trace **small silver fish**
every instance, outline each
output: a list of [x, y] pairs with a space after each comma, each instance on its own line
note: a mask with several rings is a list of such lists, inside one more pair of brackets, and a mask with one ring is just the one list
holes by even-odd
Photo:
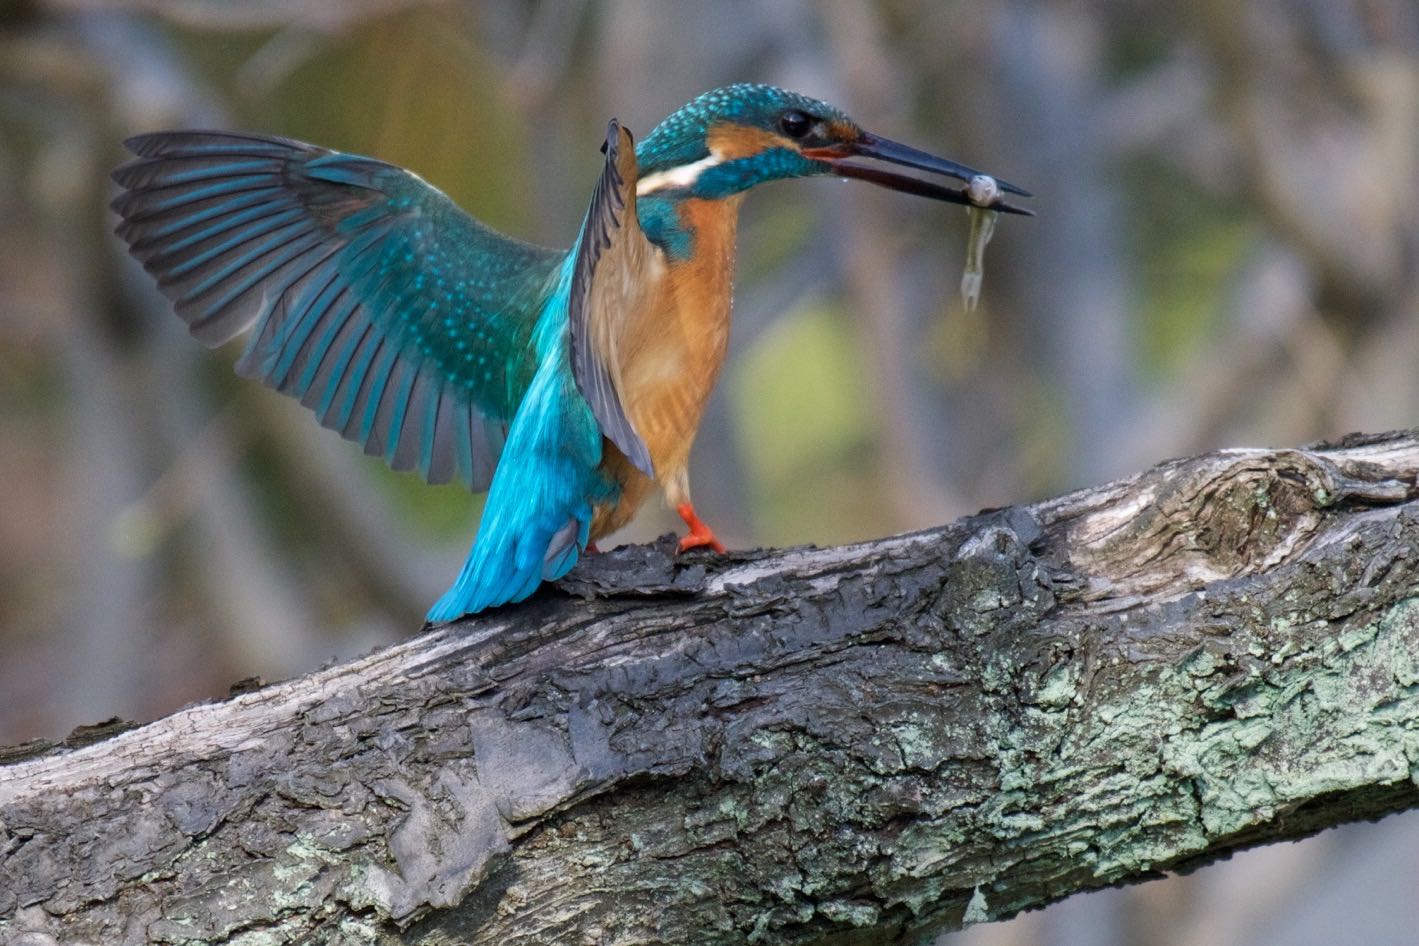
[[967, 184], [965, 192], [973, 205], [968, 208], [970, 219], [966, 263], [961, 282], [961, 292], [963, 303], [967, 311], [973, 311], [977, 308], [983, 276], [983, 260], [985, 248], [993, 235], [999, 212], [988, 208], [1000, 200], [1001, 190], [996, 180], [988, 175], [975, 175]]

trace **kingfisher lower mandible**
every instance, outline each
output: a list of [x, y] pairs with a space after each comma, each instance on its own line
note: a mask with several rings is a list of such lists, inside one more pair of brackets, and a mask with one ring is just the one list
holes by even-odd
[[[738, 84], [706, 92], [669, 116], [639, 143], [614, 119], [602, 148], [606, 158], [576, 240], [569, 250], [543, 248], [500, 234], [475, 220], [416, 174], [374, 159], [271, 136], [219, 131], [168, 131], [137, 135], [124, 143], [137, 157], [116, 169], [118, 232], [200, 342], [214, 348], [251, 329], [235, 370], [300, 400], [322, 423], [400, 470], [415, 470], [431, 484], [455, 480], [488, 494], [479, 530], [459, 577], [427, 614], [436, 623], [529, 597], [541, 582], [565, 576], [590, 543], [626, 524], [657, 487], [689, 527], [678, 548], [724, 548], [693, 506], [687, 469], [691, 446], [727, 350], [737, 213], [748, 189], [779, 179], [837, 175], [956, 204], [980, 206], [968, 190], [891, 170], [892, 164], [969, 183], [983, 178], [978, 171], [866, 132], [838, 108], [796, 93], [761, 84]], [[1029, 193], [998, 179], [989, 210], [1028, 214], [1002, 197]]]

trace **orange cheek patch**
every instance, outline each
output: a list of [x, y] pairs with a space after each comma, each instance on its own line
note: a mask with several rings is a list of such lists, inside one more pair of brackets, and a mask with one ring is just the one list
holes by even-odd
[[772, 148], [795, 148], [794, 144], [784, 137], [765, 130], [730, 124], [721, 124], [710, 128], [707, 137], [707, 144], [712, 153], [722, 155], [727, 161], [751, 156]]

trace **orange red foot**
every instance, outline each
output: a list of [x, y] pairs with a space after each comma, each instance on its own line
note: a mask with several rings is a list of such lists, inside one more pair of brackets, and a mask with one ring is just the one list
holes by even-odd
[[688, 527], [689, 533], [681, 538], [678, 545], [678, 552], [684, 552], [692, 548], [707, 547], [718, 553], [726, 553], [726, 547], [718, 539], [711, 528], [698, 517], [691, 502], [685, 502], [677, 505], [677, 511]]

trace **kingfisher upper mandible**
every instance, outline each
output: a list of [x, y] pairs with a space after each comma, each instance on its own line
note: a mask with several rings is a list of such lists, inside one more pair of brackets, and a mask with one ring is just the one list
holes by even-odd
[[[137, 157], [116, 169], [118, 232], [201, 343], [214, 347], [252, 329], [235, 370], [301, 400], [322, 423], [400, 470], [416, 470], [431, 484], [459, 480], [474, 491], [489, 490], [479, 530], [461, 574], [427, 614], [435, 623], [528, 597], [543, 581], [563, 577], [590, 543], [625, 524], [657, 487], [689, 527], [678, 547], [724, 549], [692, 504], [687, 469], [691, 446], [727, 350], [738, 209], [749, 188], [780, 179], [836, 175], [969, 206], [967, 190], [854, 159], [872, 159], [966, 182], [981, 176], [971, 168], [868, 133], [835, 106], [764, 84], [738, 84], [706, 92], [669, 116], [639, 143], [614, 119], [602, 148], [606, 158], [578, 235], [570, 250], [540, 247], [494, 232], [414, 173], [377, 160], [278, 137], [221, 131], [166, 131], [135, 136], [124, 143]], [[998, 198], [989, 209], [1028, 214]], [[1000, 191], [1031, 196], [1019, 187], [998, 180]]]

